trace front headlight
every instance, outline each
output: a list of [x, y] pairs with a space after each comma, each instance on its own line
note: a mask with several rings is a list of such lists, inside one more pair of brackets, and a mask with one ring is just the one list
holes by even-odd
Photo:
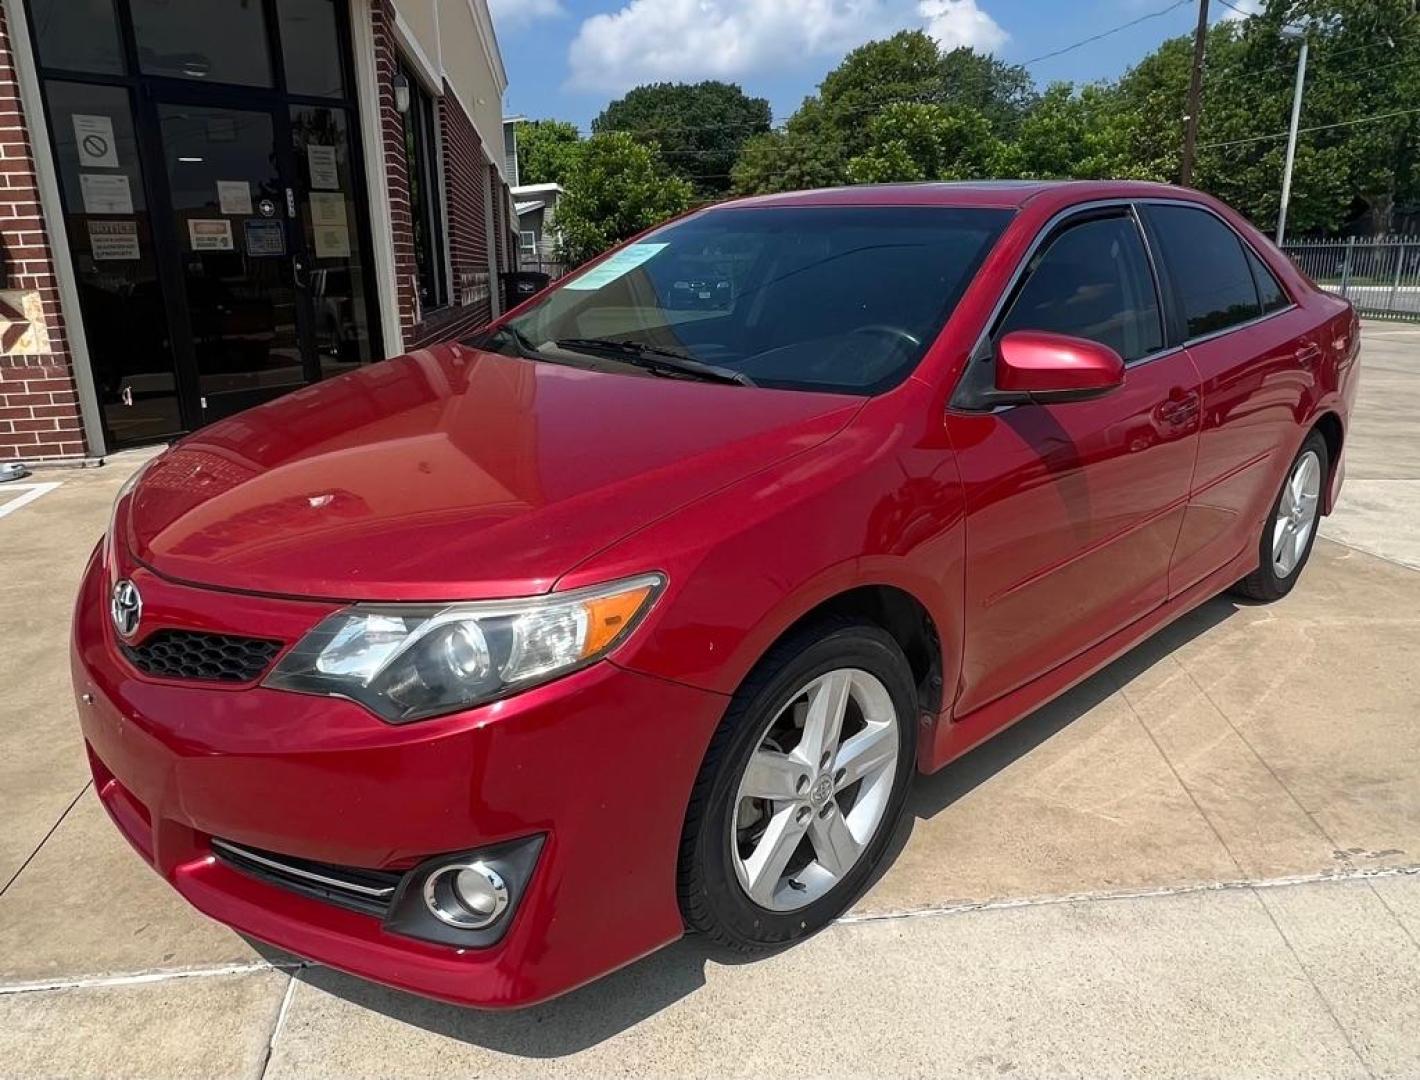
[[391, 723], [402, 723], [477, 705], [558, 677], [599, 658], [617, 644], [648, 611], [665, 582], [660, 574], [648, 574], [600, 586], [526, 599], [435, 605], [359, 604], [327, 617], [282, 658], [263, 684], [270, 688], [354, 699]]

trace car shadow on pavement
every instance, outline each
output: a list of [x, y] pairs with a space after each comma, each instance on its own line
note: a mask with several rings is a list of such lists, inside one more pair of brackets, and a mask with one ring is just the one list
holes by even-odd
[[[706, 982], [706, 967], [751, 963], [760, 958], [737, 954], [692, 935], [589, 985], [550, 1002], [517, 1012], [482, 1012], [439, 1003], [393, 990], [320, 966], [302, 968], [296, 976], [316, 990], [433, 1033], [503, 1053], [530, 1058], [556, 1058], [590, 1048], [634, 1026], [700, 989]], [[1239, 611], [1239, 602], [1222, 595], [1188, 613], [1058, 699], [1030, 715], [934, 775], [916, 778], [906, 814], [881, 868], [864, 889], [865, 893], [891, 867], [911, 834], [914, 822], [941, 812], [1101, 703], [1134, 677]]]

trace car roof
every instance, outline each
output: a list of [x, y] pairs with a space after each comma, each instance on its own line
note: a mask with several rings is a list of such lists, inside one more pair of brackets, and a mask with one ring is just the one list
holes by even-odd
[[737, 199], [719, 205], [732, 207], [933, 205], [951, 207], [990, 207], [1019, 208], [1038, 197], [1049, 194], [1061, 205], [1107, 198], [1184, 198], [1194, 201], [1206, 201], [1196, 191], [1164, 184], [1136, 181], [1082, 180], [993, 180], [981, 181], [861, 185], [790, 192]]

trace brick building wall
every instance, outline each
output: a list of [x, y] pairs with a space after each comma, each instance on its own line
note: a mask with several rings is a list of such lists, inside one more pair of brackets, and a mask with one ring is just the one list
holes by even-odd
[[491, 167], [483, 152], [475, 129], [447, 83], [439, 109], [446, 194], [445, 217], [451, 267], [450, 293], [451, 305], [457, 309], [448, 313], [450, 317], [431, 329], [440, 336], [453, 336], [488, 322], [492, 316], [491, 290], [497, 283], [490, 281], [488, 253], [488, 224], [486, 220], [483, 178]]
[[[490, 232], [497, 232], [485, 219], [483, 176], [492, 176], [495, 209], [507, 198], [501, 178], [483, 153], [472, 122], [447, 84], [437, 102], [444, 177], [443, 219], [451, 266], [448, 305], [433, 312], [420, 311], [403, 119], [394, 104], [393, 79], [399, 63], [389, 0], [378, 0], [372, 6], [372, 24], [379, 89], [379, 111], [389, 195], [399, 317], [405, 347], [411, 349], [461, 335], [488, 321], [492, 314], [491, 291], [499, 286], [488, 275], [488, 247]], [[499, 268], [503, 267], [501, 236], [498, 244]]]
[[39, 293], [50, 351], [36, 355], [0, 355], [0, 461], [20, 459], [30, 462], [47, 459], [80, 458], [86, 455], [76, 389], [59, 301], [54, 269], [38, 197], [35, 167], [15, 70], [5, 10], [0, 5], [0, 240], [8, 255], [10, 270], [3, 288]]
[[393, 82], [398, 66], [393, 26], [393, 12], [387, 0], [377, 0], [372, 5], [372, 26], [379, 99], [378, 107], [390, 211], [390, 223], [393, 239], [397, 305], [401, 327], [406, 340], [420, 317], [411, 207], [409, 192], [403, 118], [395, 104]]

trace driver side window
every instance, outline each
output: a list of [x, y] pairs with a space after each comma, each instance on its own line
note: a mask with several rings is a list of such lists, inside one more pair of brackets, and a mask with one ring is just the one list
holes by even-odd
[[997, 331], [997, 337], [1016, 330], [1046, 331], [1088, 339], [1111, 347], [1127, 362], [1139, 359], [1163, 347], [1163, 334], [1158, 299], [1143, 243], [1132, 217], [1121, 215], [1087, 221], [1067, 228], [1033, 257], [1027, 276]]

